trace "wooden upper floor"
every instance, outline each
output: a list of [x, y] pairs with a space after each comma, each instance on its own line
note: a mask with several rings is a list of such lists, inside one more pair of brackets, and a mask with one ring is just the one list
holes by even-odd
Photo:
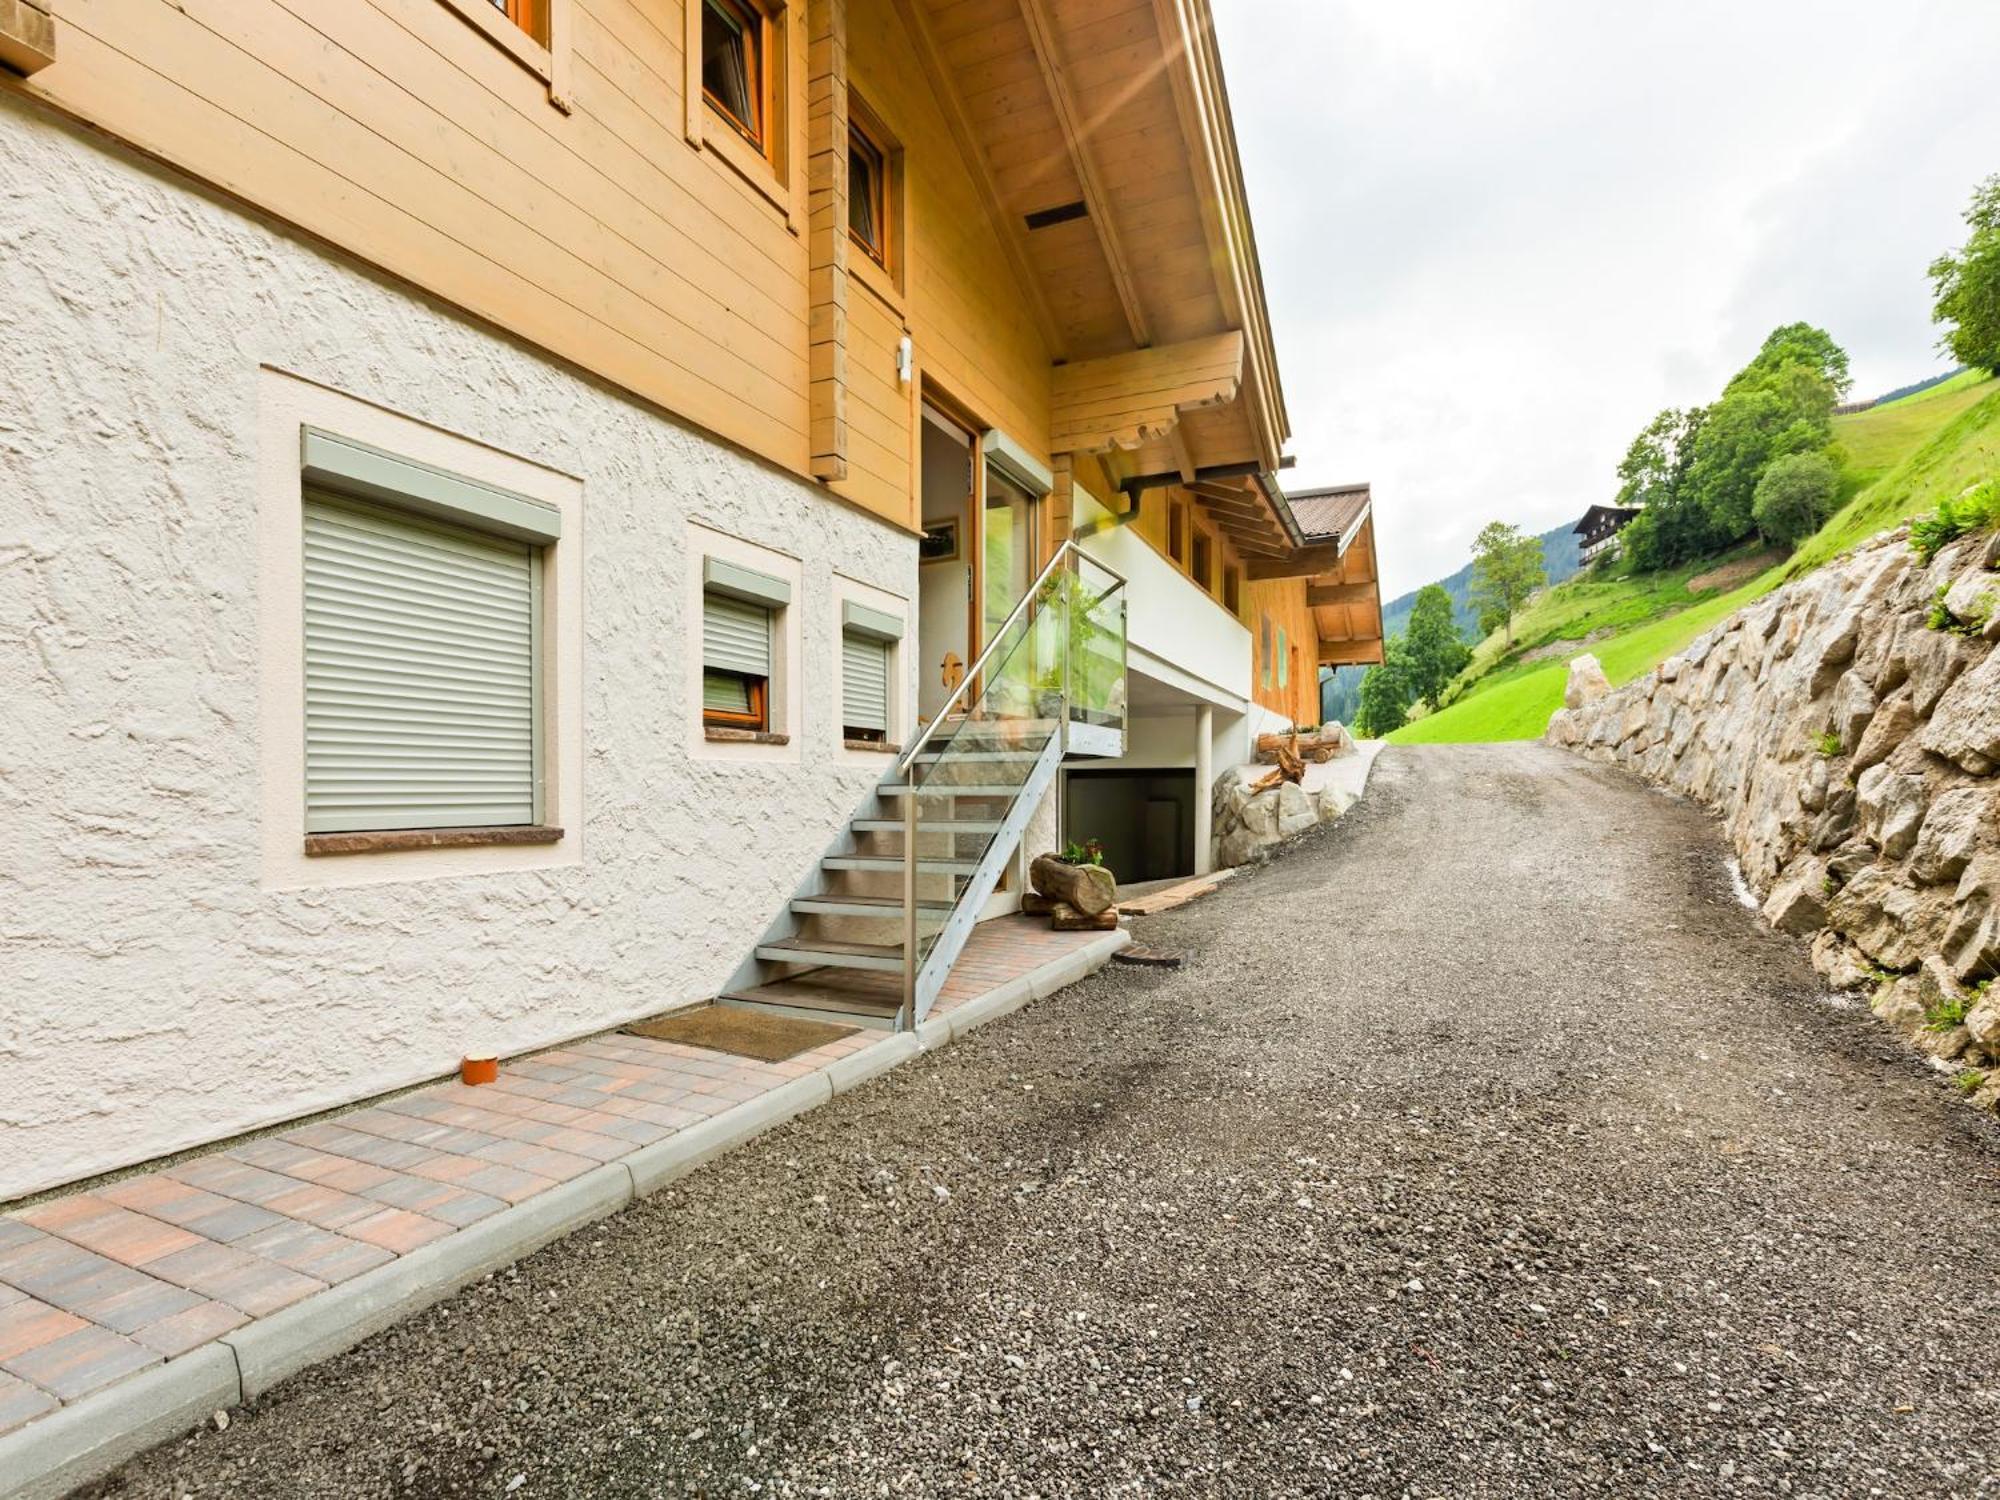
[[1277, 467], [1287, 425], [1207, 0], [22, 0], [53, 18], [45, 58], [0, 51], [5, 86], [69, 114], [326, 243], [909, 529], [917, 525], [919, 392], [933, 389], [1042, 457], [1093, 452], [1116, 474]]

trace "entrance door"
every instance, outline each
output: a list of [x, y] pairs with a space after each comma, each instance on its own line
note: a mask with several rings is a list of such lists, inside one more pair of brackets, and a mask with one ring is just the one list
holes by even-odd
[[993, 639], [1033, 580], [1037, 570], [1036, 527], [1037, 501], [989, 464], [985, 476], [982, 536], [982, 565], [984, 577], [984, 606], [982, 642]]
[[920, 552], [918, 646], [918, 706], [920, 723], [927, 723], [935, 716], [977, 651], [973, 638], [974, 562], [979, 544], [974, 504], [976, 442], [972, 433], [927, 402], [922, 407], [921, 494], [924, 537]]

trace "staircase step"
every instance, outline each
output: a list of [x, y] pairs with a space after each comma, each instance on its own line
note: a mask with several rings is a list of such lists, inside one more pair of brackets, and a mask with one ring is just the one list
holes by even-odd
[[[821, 862], [823, 868], [831, 870], [886, 871], [902, 871], [905, 862], [902, 855], [850, 855], [825, 856]], [[923, 857], [917, 860], [919, 871], [942, 872], [970, 874], [978, 868], [978, 860]]]
[[[857, 896], [823, 894], [792, 899], [791, 911], [804, 915], [892, 918], [901, 917], [904, 902], [897, 897]], [[950, 903], [938, 901], [921, 901], [917, 903], [919, 918], [936, 922], [948, 917], [952, 909]]]
[[988, 748], [979, 746], [965, 747], [954, 741], [936, 749], [926, 749], [913, 758], [916, 763], [933, 763], [948, 757], [953, 763], [1032, 763], [1041, 757], [1042, 749]]
[[718, 1004], [771, 1011], [807, 1019], [839, 1021], [879, 1029], [894, 1029], [902, 1001], [900, 983], [888, 976], [862, 972], [826, 970], [804, 978], [780, 980], [724, 994], [716, 999]]
[[829, 939], [796, 937], [760, 944], [755, 955], [764, 961], [901, 974], [904, 963], [902, 945], [854, 943]]
[[[1002, 826], [1000, 820], [933, 819], [921, 819], [919, 833], [941, 833], [966, 834], [995, 832]], [[850, 825], [855, 831], [870, 833], [904, 833], [907, 827], [901, 818], [857, 818]]]
[[[972, 797], [1013, 797], [1021, 790], [1021, 783], [1003, 785], [987, 784], [927, 784], [916, 787], [917, 795], [925, 797], [957, 796]], [[911, 789], [905, 782], [880, 785], [877, 792], [885, 796], [906, 796]]]

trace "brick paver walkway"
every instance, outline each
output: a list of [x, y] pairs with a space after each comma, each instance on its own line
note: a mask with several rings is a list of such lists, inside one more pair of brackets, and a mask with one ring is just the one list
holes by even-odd
[[[775, 1065], [614, 1032], [504, 1064], [497, 1084], [476, 1088], [446, 1082], [0, 1216], [0, 1433], [292, 1304], [885, 1039], [887, 1033], [864, 1030]], [[1026, 918], [1003, 918], [977, 927], [932, 1013], [943, 1014], [1091, 943], [1098, 933], [1055, 933]]]

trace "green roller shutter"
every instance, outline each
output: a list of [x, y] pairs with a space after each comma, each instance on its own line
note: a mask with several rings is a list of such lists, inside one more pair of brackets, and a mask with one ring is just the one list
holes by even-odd
[[307, 832], [516, 825], [536, 823], [538, 774], [539, 549], [528, 543], [310, 491], [304, 497], [305, 795]]
[[889, 669], [890, 648], [886, 642], [851, 631], [843, 633], [843, 725], [848, 729], [888, 733]]
[[720, 593], [704, 593], [703, 632], [703, 668], [757, 678], [770, 678], [772, 661], [770, 610]]

